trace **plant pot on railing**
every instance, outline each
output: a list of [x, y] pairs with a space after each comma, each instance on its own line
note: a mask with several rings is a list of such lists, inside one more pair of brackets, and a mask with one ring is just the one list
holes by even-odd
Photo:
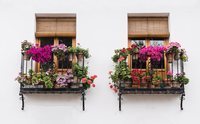
[[172, 86], [172, 80], [166, 79], [164, 82], [165, 88], [171, 88]]
[[73, 53], [69, 53], [68, 58], [69, 61], [71, 62], [73, 59]]
[[30, 60], [31, 56], [31, 55], [26, 53], [26, 52], [21, 53], [23, 54], [23, 59], [26, 60]]
[[133, 53], [132, 58], [134, 60], [138, 60], [139, 56], [139, 55], [138, 51], [137, 53]]
[[180, 58], [180, 56], [178, 52], [174, 54], [174, 60], [179, 60]]
[[172, 63], [173, 62], [174, 54], [172, 53], [168, 53], [167, 55], [167, 59], [168, 63]]
[[78, 61], [82, 61], [84, 56], [83, 53], [79, 52], [78, 54], [77, 52], [77, 57]]
[[180, 83], [176, 81], [175, 81], [172, 83], [172, 87], [175, 88], [180, 88]]

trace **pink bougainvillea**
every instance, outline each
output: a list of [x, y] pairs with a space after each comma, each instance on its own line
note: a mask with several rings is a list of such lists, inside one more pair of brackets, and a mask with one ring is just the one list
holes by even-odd
[[48, 62], [52, 59], [52, 53], [51, 46], [47, 45], [46, 46], [39, 48], [41, 47], [35, 46], [34, 46], [27, 51], [26, 53], [29, 55], [31, 55], [32, 59], [37, 62], [43, 63]]
[[163, 54], [166, 49], [165, 47], [161, 46], [150, 46], [148, 47], [144, 47], [139, 50], [139, 56], [142, 61], [146, 61], [148, 58], [149, 56], [151, 60], [156, 61], [160, 61], [163, 56]]

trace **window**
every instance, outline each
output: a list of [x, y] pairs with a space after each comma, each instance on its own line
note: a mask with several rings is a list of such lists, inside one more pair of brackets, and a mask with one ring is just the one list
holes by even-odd
[[[46, 45], [53, 45], [64, 44], [67, 46], [71, 46], [75, 47], [76, 43], [76, 15], [74, 14], [36, 14], [36, 34], [35, 32], [36, 39], [36, 43], [40, 45], [40, 47], [42, 47]], [[53, 57], [51, 64], [50, 62], [51, 65], [56, 67], [58, 72], [59, 71], [69, 69], [73, 68], [72, 67], [72, 62], [70, 62], [67, 58], [63, 61], [59, 61], [56, 57], [52, 55]], [[38, 71], [41, 66], [38, 62], [36, 65], [36, 70]]]
[[[164, 46], [168, 44], [169, 35], [168, 22], [168, 18], [169, 14], [167, 13], [161, 13], [149, 14], [141, 13], [138, 13], [134, 14], [128, 14], [128, 42], [129, 48], [133, 43], [138, 44], [142, 44], [145, 46]], [[131, 55], [129, 58], [129, 66], [133, 69], [144, 69], [144, 71], [147, 67], [148, 62], [143, 62], [138, 59], [134, 59]], [[155, 69], [161, 69], [159, 70], [166, 69], [167, 66], [165, 61], [165, 55], [164, 55], [160, 62], [151, 62], [151, 66]]]

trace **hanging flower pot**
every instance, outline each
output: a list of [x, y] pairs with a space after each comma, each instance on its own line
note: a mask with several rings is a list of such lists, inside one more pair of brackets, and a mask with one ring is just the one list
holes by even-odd
[[73, 53], [73, 60], [76, 60], [77, 58], [75, 53]]
[[31, 56], [31, 55], [26, 53], [25, 51], [23, 54], [23, 59], [26, 60], [30, 60]]
[[73, 56], [72, 53], [69, 53], [68, 58], [69, 61], [72, 61], [73, 60]]
[[172, 53], [168, 53], [167, 55], [167, 59], [168, 63], [172, 63], [173, 62], [174, 54]]
[[139, 56], [139, 53], [133, 53], [132, 58], [134, 60], [138, 60]]
[[172, 87], [175, 88], [180, 88], [180, 83], [176, 81], [175, 81], [172, 83]]
[[175, 53], [174, 58], [174, 60], [179, 60], [179, 57], [180, 59], [179, 53]]
[[77, 57], [78, 61], [82, 61], [84, 56], [83, 57], [83, 53], [78, 53]]

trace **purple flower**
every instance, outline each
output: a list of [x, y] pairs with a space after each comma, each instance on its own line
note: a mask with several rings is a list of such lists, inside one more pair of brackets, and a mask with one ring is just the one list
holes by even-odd
[[56, 82], [57, 84], [62, 86], [66, 86], [70, 83], [74, 82], [73, 77], [73, 75], [72, 71], [67, 71], [67, 73], [65, 74], [59, 74], [56, 80]]

